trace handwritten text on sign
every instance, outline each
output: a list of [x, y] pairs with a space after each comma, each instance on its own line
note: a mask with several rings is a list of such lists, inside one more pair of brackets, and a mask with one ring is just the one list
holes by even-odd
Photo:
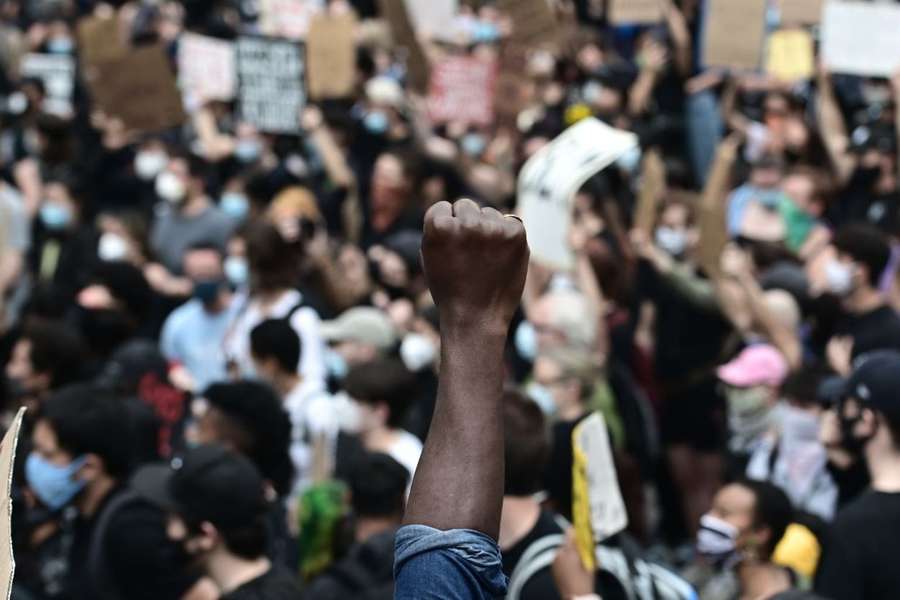
[[482, 125], [490, 124], [494, 116], [494, 93], [497, 70], [495, 61], [487, 61], [472, 57], [450, 57], [436, 64], [432, 72], [429, 94], [429, 112], [433, 122], [459, 122]]
[[294, 133], [298, 132], [300, 112], [306, 101], [306, 91], [304, 85], [305, 59], [302, 45], [286, 41], [249, 37], [242, 37], [237, 42], [237, 56], [239, 79], [239, 97], [242, 117], [262, 131], [277, 133]]

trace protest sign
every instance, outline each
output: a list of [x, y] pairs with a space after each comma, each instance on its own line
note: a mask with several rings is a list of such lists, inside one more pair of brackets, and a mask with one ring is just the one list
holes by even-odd
[[305, 39], [313, 16], [323, 11], [325, 4], [324, 0], [259, 0], [259, 31], [268, 36], [284, 38], [295, 41]]
[[69, 115], [73, 112], [72, 101], [74, 88], [75, 68], [75, 60], [71, 55], [30, 53], [23, 56], [20, 66], [20, 74], [24, 77], [31, 77], [39, 79], [43, 82], [46, 92], [43, 109], [48, 113], [64, 117]]
[[522, 168], [518, 181], [518, 198], [517, 211], [524, 221], [533, 259], [550, 267], [567, 270], [573, 267], [574, 261], [568, 242], [574, 196], [583, 183], [638, 144], [637, 135], [613, 128], [594, 118], [586, 118], [571, 127], [534, 154]]
[[305, 62], [302, 45], [288, 41], [253, 37], [240, 37], [237, 42], [237, 65], [239, 85], [239, 101], [241, 117], [262, 131], [274, 133], [298, 133], [300, 113], [306, 101], [306, 92], [304, 84]]
[[864, 76], [890, 77], [900, 64], [900, 5], [875, 3], [850, 2], [830, 0], [825, 7], [821, 30], [821, 54], [826, 67], [833, 72]]
[[11, 533], [12, 500], [11, 495], [13, 472], [18, 438], [25, 411], [24, 407], [19, 409], [9, 428], [0, 443], [0, 475], [3, 479], [3, 493], [0, 499], [0, 543], [2, 547], [0, 554], [0, 598], [5, 600], [10, 597], [14, 574], [15, 566]]
[[439, 35], [449, 27], [457, 15], [459, 8], [459, 0], [404, 0], [407, 13], [415, 30], [421, 34], [429, 36]]
[[659, 201], [665, 190], [665, 166], [657, 150], [650, 150], [644, 154], [641, 177], [641, 183], [635, 215], [634, 227], [644, 232], [650, 238], [652, 237]]
[[178, 81], [185, 99], [185, 106], [195, 106], [211, 100], [227, 101], [233, 99], [236, 91], [235, 60], [235, 51], [233, 43], [192, 33], [183, 33], [179, 39], [178, 46]]
[[418, 37], [407, 9], [406, 3], [398, 0], [378, 0], [382, 15], [388, 20], [395, 45], [405, 49], [409, 83], [413, 90], [419, 93], [426, 94], [428, 90], [430, 77], [430, 63], [427, 55]]
[[493, 120], [494, 91], [497, 71], [496, 62], [475, 57], [459, 56], [450, 56], [437, 63], [433, 68], [428, 100], [429, 113], [432, 120], [437, 123], [458, 122], [468, 124], [489, 125]]
[[499, 0], [496, 5], [499, 10], [509, 16], [512, 22], [511, 38], [517, 44], [528, 46], [532, 48], [545, 47], [555, 48], [559, 43], [558, 26], [556, 15], [552, 6], [548, 0]]
[[356, 74], [355, 35], [357, 20], [351, 12], [340, 15], [318, 15], [312, 19], [307, 38], [308, 82], [310, 97], [314, 99], [333, 98], [341, 98], [351, 95], [355, 86]]
[[815, 25], [820, 23], [822, 16], [824, 4], [824, 0], [779, 0], [778, 5], [781, 17], [781, 23], [784, 25]]
[[109, 116], [121, 119], [127, 129], [137, 132], [153, 132], [180, 125], [185, 118], [182, 102], [165, 49], [161, 46], [145, 46], [128, 51], [119, 58], [98, 63], [87, 78], [96, 106]]
[[739, 70], [754, 70], [759, 67], [762, 56], [765, 33], [767, 4], [765, 0], [708, 0], [703, 28], [702, 51], [703, 64], [707, 67], [721, 67]]
[[814, 44], [811, 34], [803, 29], [786, 30], [776, 31], [770, 35], [767, 45], [766, 72], [783, 81], [792, 82], [811, 78], [815, 74], [814, 53]]
[[596, 568], [595, 547], [600, 543], [625, 529], [628, 523], [627, 513], [619, 486], [605, 419], [599, 412], [595, 412], [581, 422], [572, 432], [573, 454], [573, 522], [579, 554], [586, 568], [592, 571]]
[[610, 0], [609, 9], [609, 19], [612, 24], [651, 24], [660, 22], [664, 16], [662, 0]]
[[117, 58], [124, 54], [127, 49], [120, 31], [118, 19], [115, 15], [105, 17], [94, 16], [85, 18], [78, 23], [77, 32], [79, 56], [82, 65], [86, 66]]

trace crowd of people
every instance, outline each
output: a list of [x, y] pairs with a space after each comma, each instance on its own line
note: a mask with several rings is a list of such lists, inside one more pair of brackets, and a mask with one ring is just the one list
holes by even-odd
[[[80, 68], [69, 110], [60, 111], [43, 80], [21, 75], [19, 60], [30, 53], [79, 57], [79, 21], [111, 14], [128, 46], [161, 45], [173, 61], [185, 32], [226, 40], [260, 32], [258, 2], [0, 0], [0, 354], [4, 427], [25, 406], [13, 483], [14, 600], [270, 600], [393, 597], [420, 597], [454, 587], [462, 597], [746, 600], [776, 599], [883, 600], [900, 598], [900, 572], [890, 565], [900, 545], [900, 123], [900, 78], [863, 78], [817, 68], [811, 78], [785, 82], [764, 73], [705, 68], [700, 57], [704, 0], [664, 0], [657, 25], [612, 24], [605, 0], [552, 2], [561, 29], [559, 43], [522, 49], [508, 2], [462, 2], [447, 32], [419, 31], [426, 59], [458, 54], [496, 61], [515, 79], [516, 98], [498, 86], [492, 125], [434, 122], [412, 79], [418, 57], [399, 45], [377, 3], [366, 0], [307, 2], [321, 12], [357, 14], [354, 93], [305, 105], [293, 133], [257, 130], [235, 102], [213, 101], [187, 107], [183, 125], [140, 133], [98, 108]], [[568, 245], [576, 267], [554, 270], [532, 255], [520, 301], [516, 274], [521, 252], [468, 234], [470, 203], [443, 215], [444, 202], [465, 198], [505, 214], [516, 213], [516, 176], [527, 159], [571, 125], [589, 116], [637, 134], [641, 146], [588, 180], [575, 194]], [[597, 411], [607, 422], [628, 528], [596, 546], [597, 572], [585, 572], [568, 532], [573, 516], [573, 430]], [[480, 564], [464, 580], [444, 579], [455, 567], [420, 562], [432, 529], [454, 529], [466, 510], [470, 527], [499, 547], [503, 565]], [[663, 176], [649, 230], [635, 217], [650, 153], [661, 160]], [[709, 202], [721, 206], [724, 249], [709, 256]], [[478, 511], [503, 497], [499, 520]], [[778, 2], [771, 2], [766, 27], [778, 29]], [[502, 234], [505, 222], [480, 225], [485, 236]], [[445, 563], [485, 560], [476, 550]], [[479, 406], [482, 392], [500, 399]]]

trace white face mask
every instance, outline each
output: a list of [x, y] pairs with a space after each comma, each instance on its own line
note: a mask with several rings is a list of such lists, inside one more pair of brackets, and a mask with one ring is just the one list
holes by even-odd
[[423, 335], [415, 333], [410, 333], [404, 337], [400, 347], [400, 356], [408, 370], [414, 373], [420, 371], [433, 363], [436, 355], [436, 348], [429, 338]]
[[134, 163], [135, 172], [139, 178], [145, 181], [150, 181], [162, 172], [168, 162], [168, 158], [165, 153], [158, 151], [142, 151], [137, 153]]
[[795, 442], [818, 442], [820, 423], [819, 417], [814, 413], [786, 404], [781, 404], [778, 409], [778, 420], [781, 437], [784, 441]]
[[684, 253], [687, 243], [687, 237], [684, 231], [664, 226], [660, 226], [655, 233], [655, 244], [671, 256], [679, 256]]
[[100, 237], [98, 247], [98, 256], [102, 261], [111, 262], [124, 260], [127, 256], [129, 248], [126, 240], [118, 234], [110, 232], [106, 232]]
[[155, 190], [159, 197], [173, 204], [177, 204], [183, 201], [186, 195], [186, 188], [182, 181], [173, 173], [166, 171], [159, 174], [156, 179]]
[[697, 535], [696, 548], [698, 554], [708, 559], [715, 565], [720, 567], [729, 568], [734, 565], [737, 554], [736, 544], [739, 533], [738, 529], [729, 523], [710, 514], [706, 514], [701, 517]]
[[514, 341], [517, 352], [521, 358], [529, 362], [533, 362], [537, 356], [538, 346], [537, 333], [533, 325], [528, 321], [522, 321], [515, 332]]
[[833, 259], [825, 265], [825, 274], [828, 290], [838, 296], [848, 296], [853, 290], [853, 270], [851, 266]]

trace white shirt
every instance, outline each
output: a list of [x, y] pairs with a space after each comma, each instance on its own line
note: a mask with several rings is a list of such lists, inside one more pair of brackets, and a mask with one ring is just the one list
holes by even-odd
[[[388, 450], [387, 454], [407, 469], [410, 475], [410, 485], [418, 464], [423, 449], [423, 445], [417, 437], [410, 433], [404, 430], [398, 430], [397, 437]], [[408, 485], [407, 494], [410, 486]]]
[[[248, 376], [253, 375], [253, 367], [250, 355], [250, 331], [264, 320], [285, 318], [292, 309], [302, 302], [302, 294], [296, 290], [290, 290], [283, 293], [277, 301], [264, 312], [259, 301], [244, 296], [237, 301], [242, 307], [225, 339], [225, 350], [227, 358], [236, 362], [242, 374]], [[324, 343], [320, 333], [320, 321], [317, 313], [312, 308], [302, 307], [294, 312], [290, 324], [299, 335], [301, 342], [301, 356], [298, 371], [305, 381], [316, 382], [324, 382], [326, 375], [324, 360]]]
[[303, 380], [284, 397], [284, 406], [289, 416], [292, 426], [290, 455], [296, 471], [297, 480], [295, 488], [301, 490], [309, 478], [313, 460], [313, 443], [316, 437], [324, 435], [327, 443], [333, 453], [338, 430], [338, 419], [334, 399], [327, 392], [323, 383], [319, 381]]

